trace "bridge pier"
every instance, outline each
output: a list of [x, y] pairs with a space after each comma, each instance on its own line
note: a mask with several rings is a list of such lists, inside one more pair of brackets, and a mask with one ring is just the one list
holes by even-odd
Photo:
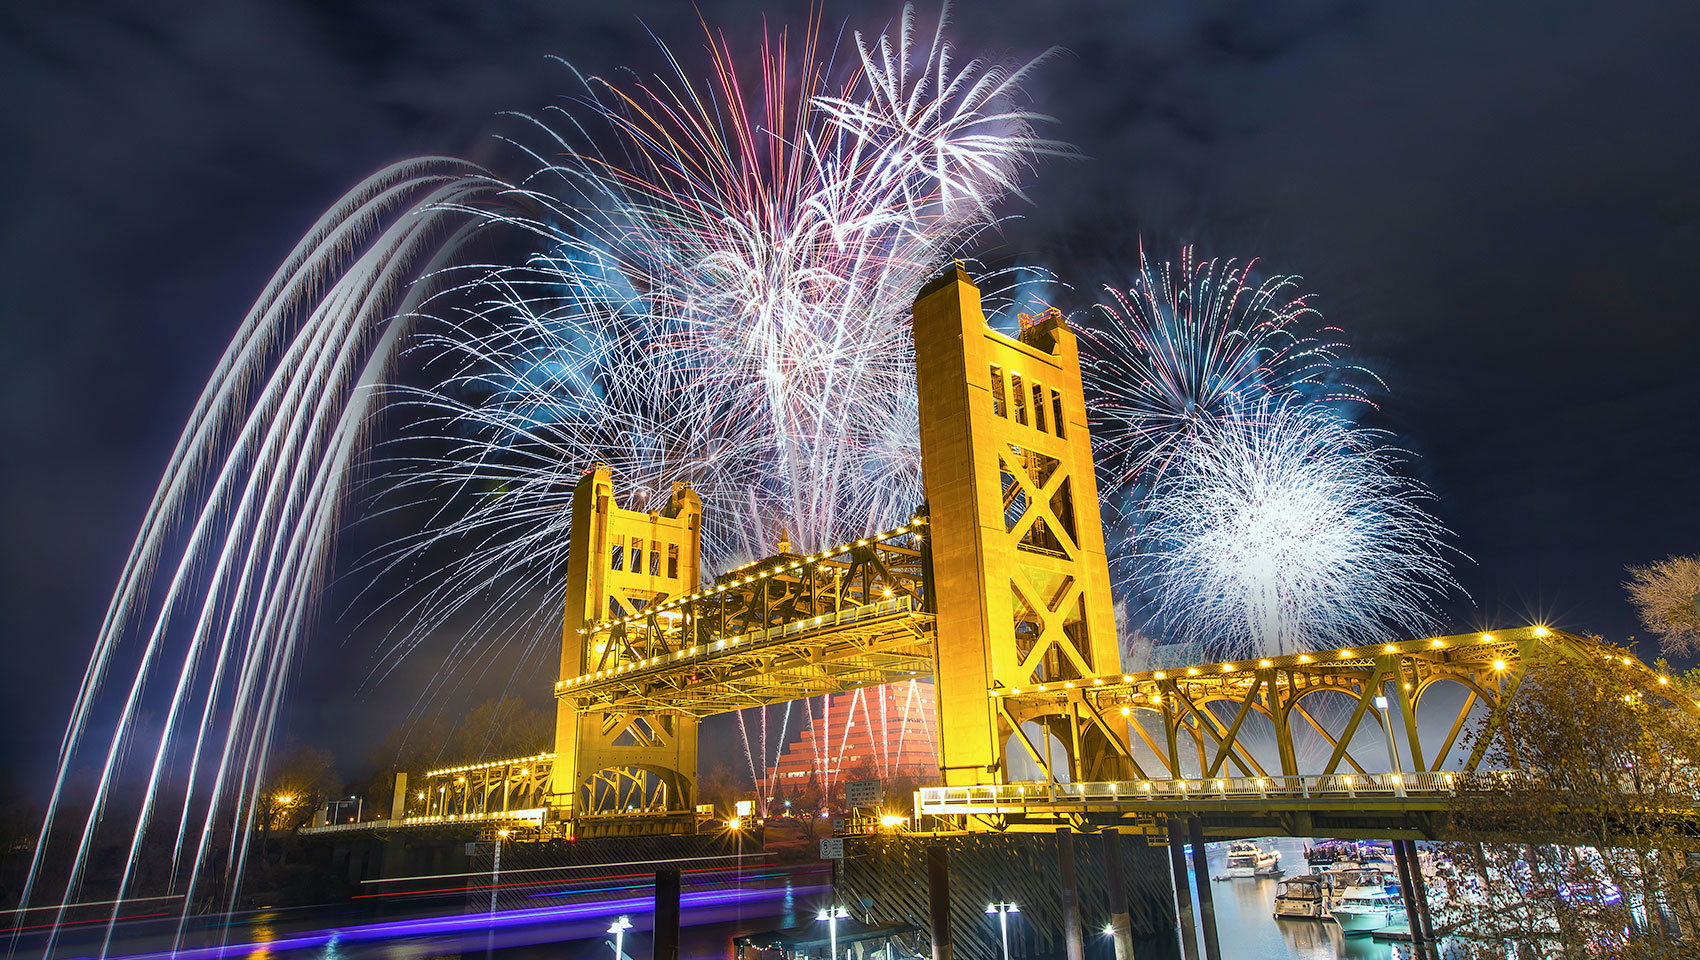
[[1192, 905], [1192, 894], [1189, 882], [1184, 850], [1185, 842], [1182, 821], [1176, 816], [1167, 819], [1168, 845], [1174, 895], [1177, 908], [1180, 943], [1186, 960], [1198, 960], [1198, 949]]
[[1127, 892], [1121, 848], [1121, 834], [1113, 828], [1107, 827], [1101, 830], [1107, 874], [1106, 882], [1111, 931], [1115, 953], [1115, 960], [1134, 960]]
[[1188, 826], [1192, 851], [1194, 882], [1197, 887], [1200, 913], [1199, 918], [1206, 960], [1220, 960], [1221, 956], [1214, 908], [1212, 887], [1208, 869], [1206, 848], [1201, 817], [1195, 815], [1188, 818]]

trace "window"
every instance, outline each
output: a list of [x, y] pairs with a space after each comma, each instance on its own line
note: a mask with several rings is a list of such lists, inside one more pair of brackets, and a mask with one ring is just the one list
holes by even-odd
[[659, 575], [659, 571], [661, 558], [658, 545], [653, 545], [649, 553], [649, 576], [654, 577]]
[[611, 558], [611, 569], [617, 571], [623, 570], [624, 552], [624, 537], [617, 536], [612, 539]]
[[1066, 439], [1064, 427], [1064, 418], [1062, 401], [1058, 391], [1051, 390], [1051, 400], [1053, 415], [1054, 432], [1057, 437]]
[[631, 542], [629, 565], [630, 572], [641, 575], [643, 571], [644, 540], [634, 538]]
[[1034, 425], [1041, 433], [1046, 431], [1044, 400], [1044, 388], [1035, 382], [1032, 386], [1034, 421]]
[[1028, 422], [1025, 397], [1022, 380], [1020, 374], [1011, 374], [1011, 389], [1013, 394], [1015, 418], [1016, 422], [1026, 426]]
[[997, 416], [1007, 418], [1008, 416], [1003, 375], [1001, 368], [995, 364], [990, 367], [991, 375], [993, 406], [994, 412]]
[[666, 575], [669, 579], [678, 579], [679, 554], [679, 546], [676, 544], [668, 544], [667, 572]]

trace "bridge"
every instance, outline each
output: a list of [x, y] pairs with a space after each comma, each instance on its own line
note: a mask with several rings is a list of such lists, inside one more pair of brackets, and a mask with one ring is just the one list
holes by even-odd
[[[1596, 642], [1536, 625], [1475, 635], [1386, 640], [1372, 645], [1124, 674], [1121, 669], [1075, 339], [1059, 313], [1023, 318], [1018, 337], [1004, 336], [985, 325], [977, 288], [956, 268], [922, 290], [914, 315], [925, 503], [901, 526], [852, 540], [798, 551], [783, 541], [775, 554], [701, 582], [699, 498], [681, 483], [657, 512], [623, 508], [607, 467], [586, 469], [574, 493], [554, 751], [537, 756], [443, 768], [398, 785], [391, 824], [475, 823], [522, 838], [686, 832], [696, 829], [697, 724], [712, 715], [910, 679], [930, 679], [937, 706], [940, 785], [920, 791], [916, 813], [952, 830], [1017, 830], [1107, 819], [1130, 831], [1153, 832], [1170, 815], [1201, 816], [1211, 830], [1227, 834], [1433, 834], [1457, 774], [1475, 772], [1531, 660], [1549, 656], [1622, 658]], [[1647, 667], [1627, 659], [1619, 667], [1657, 684]], [[1459, 746], [1472, 722], [1481, 728], [1471, 750]]]

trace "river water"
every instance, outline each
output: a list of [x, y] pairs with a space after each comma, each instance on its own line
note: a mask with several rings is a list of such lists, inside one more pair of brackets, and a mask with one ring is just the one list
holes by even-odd
[[[1222, 951], [1224, 960], [1405, 960], [1409, 948], [1375, 942], [1369, 935], [1344, 936], [1337, 924], [1326, 920], [1273, 918], [1273, 904], [1280, 882], [1276, 878], [1210, 881]], [[1309, 872], [1302, 853], [1308, 841], [1297, 839], [1260, 840], [1260, 845], [1278, 848], [1287, 877]], [[1225, 874], [1228, 844], [1207, 844], [1208, 870], [1213, 877]], [[1194, 917], [1200, 915], [1194, 895]]]

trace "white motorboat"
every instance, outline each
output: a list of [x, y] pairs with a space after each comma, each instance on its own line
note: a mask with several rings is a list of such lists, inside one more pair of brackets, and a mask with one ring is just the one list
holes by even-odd
[[1325, 919], [1326, 911], [1323, 889], [1323, 878], [1315, 873], [1282, 880], [1274, 902], [1274, 918], [1296, 918]]
[[1339, 924], [1344, 934], [1366, 934], [1406, 920], [1405, 910], [1400, 896], [1382, 887], [1349, 887], [1340, 899], [1329, 906], [1329, 917]]
[[1226, 870], [1227, 876], [1237, 878], [1264, 877], [1275, 876], [1281, 872], [1279, 851], [1273, 850], [1266, 850], [1249, 841], [1234, 841], [1230, 846], [1227, 858]]

